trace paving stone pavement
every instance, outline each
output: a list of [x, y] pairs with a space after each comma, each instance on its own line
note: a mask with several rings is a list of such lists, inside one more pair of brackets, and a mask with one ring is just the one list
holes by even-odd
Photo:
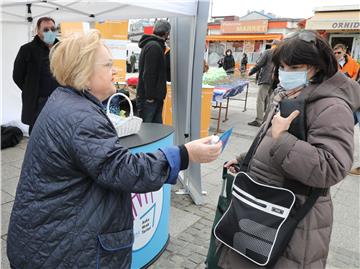
[[[209, 244], [211, 227], [215, 213], [216, 204], [221, 187], [221, 178], [222, 164], [227, 160], [232, 159], [235, 155], [248, 149], [258, 128], [249, 126], [246, 124], [254, 119], [257, 87], [251, 84], [246, 112], [242, 112], [244, 103], [236, 100], [230, 100], [229, 120], [221, 124], [221, 130], [225, 130], [230, 127], [234, 128], [233, 134], [228, 145], [218, 160], [202, 166], [202, 186], [207, 193], [204, 197], [204, 204], [200, 206], [194, 204], [188, 195], [179, 195], [174, 193], [183, 186], [179, 183], [172, 188], [170, 228], [170, 241], [165, 250], [158, 260], [148, 268], [153, 269], [174, 269], [181, 268], [196, 269], [205, 268], [204, 264]], [[360, 177], [348, 176], [343, 181], [332, 187], [331, 192], [334, 204], [334, 222], [327, 268], [332, 269], [345, 269], [360, 268], [360, 252], [359, 248], [360, 228], [359, 206], [360, 202]], [[6, 240], [9, 217], [13, 203], [20, 170], [28, 139], [23, 139], [20, 144], [13, 148], [1, 150], [1, 268], [10, 269], [6, 255]], [[356, 128], [355, 139], [356, 145], [355, 164], [360, 166], [359, 149], [359, 128]], [[210, 131], [215, 133], [216, 127], [216, 121], [212, 121]], [[218, 111], [212, 110], [212, 116], [216, 116]]]

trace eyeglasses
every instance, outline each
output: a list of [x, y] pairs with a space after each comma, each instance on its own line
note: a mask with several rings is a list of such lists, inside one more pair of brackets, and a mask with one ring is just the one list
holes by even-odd
[[299, 32], [295, 32], [291, 33], [286, 36], [285, 36], [284, 40], [295, 38], [299, 38], [301, 40], [309, 43], [313, 43], [316, 44], [316, 34], [314, 32], [306, 31], [301, 31]]
[[56, 30], [56, 28], [54, 27], [50, 27], [52, 28], [45, 28], [44, 27], [43, 32], [47, 32], [51, 30], [53, 32], [57, 31]]
[[340, 51], [334, 51], [334, 54], [338, 54], [339, 55], [343, 53]]

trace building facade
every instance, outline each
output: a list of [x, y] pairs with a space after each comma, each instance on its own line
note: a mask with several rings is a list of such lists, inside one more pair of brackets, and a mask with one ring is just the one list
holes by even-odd
[[314, 30], [318, 31], [327, 38], [332, 47], [339, 43], [341, 43], [347, 46], [347, 52], [355, 59], [360, 60], [360, 7], [359, 5], [352, 5], [348, 6], [341, 6], [319, 7], [314, 10], [314, 16], [307, 20], [306, 21], [305, 29]]
[[237, 66], [239, 66], [243, 53], [247, 54], [249, 66], [253, 65], [258, 59], [263, 51], [270, 48], [273, 40], [280, 40], [288, 33], [298, 28], [298, 23], [301, 19], [277, 18], [272, 14], [266, 14], [259, 12], [251, 12], [240, 18], [236, 16], [213, 17], [211, 22], [208, 25], [208, 34], [206, 38], [207, 44], [207, 61], [210, 66], [216, 66], [219, 59], [223, 57], [224, 52], [228, 49], [231, 49]]

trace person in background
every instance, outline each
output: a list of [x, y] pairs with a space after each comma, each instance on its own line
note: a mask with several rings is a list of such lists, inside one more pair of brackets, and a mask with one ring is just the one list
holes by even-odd
[[57, 43], [55, 21], [49, 17], [42, 17], [37, 21], [36, 28], [37, 33], [32, 41], [22, 46], [21, 47], [15, 59], [13, 73], [13, 80], [22, 92], [22, 110], [21, 119], [23, 123], [29, 125], [29, 136], [31, 133], [35, 122], [38, 116], [45, 104], [48, 98], [51, 94], [59, 85], [55, 79], [51, 74], [49, 66], [49, 52], [53, 45]]
[[[327, 41], [314, 31], [300, 31], [287, 35], [274, 51], [273, 56], [273, 62], [279, 69], [279, 88], [275, 90], [276, 95], [273, 99], [270, 108], [270, 112], [261, 128], [261, 139], [253, 157], [250, 161], [247, 173], [257, 182], [282, 188], [285, 180], [292, 182], [298, 186], [294, 191], [298, 202], [303, 204], [313, 187], [318, 188], [330, 188], [344, 179], [349, 171], [353, 161], [354, 143], [354, 123], [353, 112], [360, 110], [360, 86], [356, 82], [346, 78], [338, 69], [337, 62]], [[287, 247], [273, 268], [278, 269], [292, 268], [305, 269], [315, 268], [319, 269], [326, 268], [326, 263], [329, 250], [333, 219], [333, 207], [330, 192], [326, 191], [321, 195], [308, 213], [299, 223]], [[307, 136], [306, 140], [298, 139], [296, 134], [288, 131], [294, 119], [299, 116], [300, 111], [296, 110], [287, 117], [282, 117], [278, 111], [279, 102], [285, 98], [292, 99], [305, 99], [307, 108], [302, 112], [307, 120], [301, 128], [305, 128]], [[223, 269], [254, 268], [263, 268], [248, 260], [228, 247], [222, 246], [219, 264]], [[228, 162], [225, 166], [231, 171], [236, 172], [234, 165], [242, 161], [245, 155], [241, 154], [238, 158]]]
[[359, 69], [359, 65], [350, 55], [346, 53], [346, 46], [343, 44], [337, 44], [333, 47], [333, 51], [338, 62], [339, 66], [339, 70], [344, 74], [350, 78], [354, 80], [356, 80], [358, 75]]
[[170, 47], [167, 46], [165, 50], [165, 58], [166, 74], [166, 81], [170, 82], [171, 80], [171, 54]]
[[[355, 175], [360, 176], [360, 166], [356, 166], [352, 168], [349, 173], [353, 175]], [[360, 110], [359, 110], [354, 113], [355, 120], [355, 124], [357, 124], [360, 129]], [[358, 73], [357, 83], [360, 85], [360, 78]], [[360, 73], [360, 70], [359, 71]]]
[[[339, 65], [339, 70], [348, 77], [354, 80], [358, 80], [360, 78], [358, 78], [360, 70], [359, 65], [350, 55], [346, 53], [346, 46], [343, 44], [337, 44], [333, 47], [333, 51]], [[360, 167], [354, 167], [354, 168], [350, 170], [350, 174], [356, 175], [360, 175]], [[357, 115], [356, 113], [354, 114], [355, 120], [357, 120]]]
[[225, 56], [223, 54], [222, 58], [221, 56], [217, 62], [218, 66], [218, 68], [222, 68], [223, 67], [224, 59]]
[[135, 64], [137, 60], [134, 52], [133, 51], [130, 57], [131, 73], [134, 73], [135, 71]]
[[254, 74], [258, 74], [257, 84], [259, 85], [256, 104], [256, 117], [254, 121], [247, 123], [251, 126], [259, 127], [263, 121], [265, 112], [268, 106], [270, 96], [272, 92], [274, 66], [272, 62], [272, 53], [275, 48], [278, 41], [274, 40], [272, 44], [272, 48], [264, 51], [255, 65], [250, 71], [248, 75], [250, 76]]
[[242, 77], [245, 77], [247, 71], [247, 67], [248, 61], [247, 54], [245, 53], [243, 53], [243, 56], [241, 60], [240, 70]]
[[209, 70], [209, 66], [204, 58], [203, 65], [203, 73], [205, 73]]
[[139, 41], [139, 46], [141, 50], [139, 61], [139, 81], [137, 87], [137, 106], [139, 115], [143, 120], [145, 122], [162, 123], [162, 118], [163, 102], [166, 96], [166, 75], [167, 77], [166, 67], [165, 50], [166, 48], [165, 43], [169, 36], [171, 28], [170, 23], [164, 20], [160, 20], [155, 23], [153, 34], [151, 35], [144, 34]]
[[234, 74], [235, 61], [233, 55], [232, 56], [232, 51], [231, 49], [227, 49], [225, 53], [225, 55], [223, 61], [223, 67], [227, 74], [228, 75]]
[[61, 86], [54, 91], [39, 116], [28, 143], [10, 219], [7, 241], [7, 253], [12, 269], [91, 268], [130, 269], [134, 236], [131, 200], [131, 193], [144, 193], [158, 190], [165, 184], [176, 184], [179, 171], [188, 168], [189, 161], [201, 163], [215, 160], [221, 152], [222, 143], [210, 144], [211, 137], [189, 142], [184, 145], [161, 148], [151, 153], [141, 153], [133, 154], [123, 146], [112, 123], [105, 113], [101, 102], [116, 92], [113, 80], [115, 71], [109, 49], [103, 44], [100, 34], [97, 30], [91, 30], [82, 36], [74, 35], [64, 39], [52, 49], [50, 57], [51, 70]]

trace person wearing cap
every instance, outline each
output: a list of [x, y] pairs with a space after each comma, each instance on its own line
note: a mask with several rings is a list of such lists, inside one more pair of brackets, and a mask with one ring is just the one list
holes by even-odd
[[267, 107], [268, 107], [269, 97], [271, 95], [273, 82], [273, 76], [274, 66], [272, 62], [272, 54], [273, 50], [276, 46], [278, 44], [278, 40], [274, 40], [272, 43], [272, 47], [264, 52], [259, 59], [255, 65], [250, 71], [248, 75], [250, 76], [259, 72], [259, 76], [258, 81], [259, 88], [257, 98], [256, 110], [257, 114], [255, 120], [247, 124], [251, 126], [259, 127], [263, 121], [265, 112]]
[[52, 46], [57, 43], [55, 21], [49, 17], [41, 17], [37, 22], [36, 28], [37, 34], [32, 41], [21, 46], [14, 63], [13, 76], [13, 80], [22, 92], [22, 112], [21, 119], [23, 123], [29, 125], [29, 136], [37, 118], [45, 104], [48, 98], [51, 94], [59, 85], [50, 72], [49, 53]]
[[166, 76], [167, 72], [165, 54], [166, 47], [165, 42], [169, 37], [171, 27], [169, 21], [160, 20], [155, 23], [153, 34], [151, 35], [144, 34], [139, 41], [139, 46], [141, 49], [139, 60], [139, 80], [137, 88], [137, 103], [138, 113], [144, 122], [162, 123], [162, 116], [163, 102], [166, 96]]

